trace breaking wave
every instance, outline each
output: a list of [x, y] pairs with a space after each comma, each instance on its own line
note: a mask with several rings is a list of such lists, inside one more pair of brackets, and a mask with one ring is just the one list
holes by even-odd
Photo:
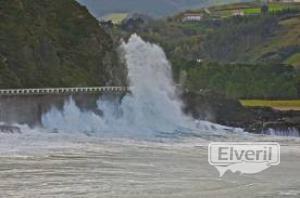
[[231, 130], [229, 128], [202, 121], [196, 121], [182, 113], [182, 104], [176, 93], [176, 88], [172, 78], [171, 66], [166, 57], [162, 49], [158, 46], [144, 41], [137, 35], [132, 35], [128, 42], [122, 44], [128, 68], [128, 76], [131, 94], [126, 95], [124, 98], [120, 99], [102, 96], [97, 102], [97, 106], [101, 113], [100, 115], [90, 111], [82, 112], [76, 105], [72, 98], [66, 102], [62, 111], [52, 108], [49, 112], [42, 116], [42, 123], [44, 127], [54, 130], [60, 130], [69, 132], [80, 131], [85, 133], [112, 136], [136, 136], [151, 137], [160, 134], [170, 134], [187, 132], [204, 131], [220, 132]]

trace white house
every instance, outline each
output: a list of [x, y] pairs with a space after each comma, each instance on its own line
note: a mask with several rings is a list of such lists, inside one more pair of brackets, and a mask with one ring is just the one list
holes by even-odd
[[183, 23], [184, 22], [197, 21], [201, 21], [203, 17], [203, 14], [193, 13], [185, 13], [182, 18]]

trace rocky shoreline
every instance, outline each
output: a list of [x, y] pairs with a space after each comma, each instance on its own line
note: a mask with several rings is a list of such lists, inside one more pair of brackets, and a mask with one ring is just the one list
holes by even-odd
[[186, 92], [181, 95], [184, 102], [184, 112], [192, 116], [196, 119], [200, 119], [218, 123], [223, 125], [242, 128], [246, 131], [258, 134], [265, 134], [285, 136], [300, 136], [300, 111], [283, 111], [277, 110], [267, 107], [255, 107], [247, 108], [241, 105], [239, 101], [226, 98], [224, 95], [208, 91], [198, 92], [199, 93], [191, 92]]

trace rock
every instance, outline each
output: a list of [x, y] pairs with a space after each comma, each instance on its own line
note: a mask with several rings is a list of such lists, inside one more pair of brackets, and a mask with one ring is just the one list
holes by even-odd
[[193, 118], [198, 119], [214, 122], [228, 126], [245, 128], [247, 126], [252, 122], [250, 121], [255, 119], [255, 115], [250, 111], [246, 108], [242, 106], [238, 100], [230, 99], [226, 98], [225, 95], [217, 93], [210, 91], [204, 91], [200, 93], [190, 92], [186, 92], [182, 94], [182, 98], [184, 102], [184, 109], [183, 109], [185, 113], [191, 115]]
[[269, 107], [255, 107], [247, 108], [241, 105], [238, 100], [230, 99], [221, 94], [208, 91], [203, 91], [198, 93], [192, 92], [186, 92], [181, 95], [184, 102], [184, 112], [192, 116], [193, 118], [198, 119], [205, 120], [228, 126], [242, 128], [248, 132], [259, 134], [266, 134], [290, 136], [300, 136], [300, 111], [281, 111], [273, 109]]
[[10, 134], [14, 134], [16, 133], [20, 134], [21, 133], [21, 129], [18, 127], [6, 125], [0, 125], [0, 133]]

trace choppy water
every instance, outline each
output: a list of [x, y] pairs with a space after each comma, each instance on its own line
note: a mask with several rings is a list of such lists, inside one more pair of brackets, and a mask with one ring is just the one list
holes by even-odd
[[70, 140], [67, 135], [62, 139], [57, 139], [53, 133], [47, 137], [43, 136], [37, 139], [33, 144], [32, 139], [26, 144], [27, 138], [19, 136], [10, 142], [19, 143], [17, 147], [12, 146], [7, 148], [3, 148], [3, 137], [1, 137], [0, 162], [0, 197], [85, 197], [89, 198], [96, 197], [125, 197], [132, 198], [161, 197], [165, 198], [170, 197], [194, 198], [203, 197], [291, 197], [300, 197], [300, 179], [299, 144], [291, 144], [282, 148], [282, 163], [277, 167], [273, 167], [268, 170], [256, 175], [242, 175], [229, 173], [220, 179], [216, 169], [207, 163], [207, 142], [199, 139], [177, 143], [161, 143], [145, 141], [119, 140], [105, 140], [80, 137], [78, 140]]

